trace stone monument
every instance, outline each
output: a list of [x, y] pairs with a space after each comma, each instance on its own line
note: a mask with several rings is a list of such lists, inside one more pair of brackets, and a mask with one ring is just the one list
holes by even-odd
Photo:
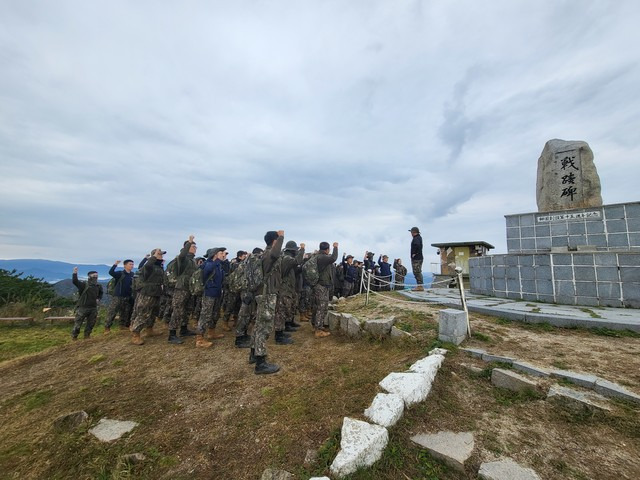
[[567, 141], [554, 139], [547, 141], [538, 161], [537, 180], [537, 204], [539, 212], [601, 206], [602, 202], [600, 180], [594, 162], [593, 152], [587, 143], [583, 141]]
[[640, 202], [603, 205], [600, 192], [600, 182], [593, 160], [593, 153], [586, 142], [551, 140], [546, 143], [538, 162], [537, 195], [538, 212], [506, 215], [507, 254], [469, 258], [470, 289], [472, 293], [506, 298], [562, 304], [640, 308]]

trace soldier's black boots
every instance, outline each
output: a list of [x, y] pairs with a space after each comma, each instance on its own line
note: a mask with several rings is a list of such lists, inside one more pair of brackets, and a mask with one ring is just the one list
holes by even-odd
[[190, 336], [194, 336], [197, 334], [193, 331], [188, 330], [187, 326], [181, 326], [180, 331], [180, 335], [181, 337]]
[[256, 363], [255, 349], [251, 347], [250, 351], [249, 360], [249, 364], [253, 364]]
[[292, 339], [285, 335], [285, 332], [281, 331], [276, 331], [275, 334], [275, 340], [276, 344], [281, 345], [287, 345], [295, 343]]
[[301, 324], [298, 323], [293, 320], [291, 322], [287, 322], [290, 326], [294, 328], [298, 328], [301, 327]]
[[297, 328], [293, 326], [290, 322], [287, 322], [285, 325], [285, 332], [296, 332], [297, 330]]
[[181, 338], [176, 335], [176, 330], [170, 330], [169, 334], [168, 343], [174, 344], [178, 345], [184, 343], [184, 342]]
[[271, 364], [266, 361], [266, 356], [256, 356], [255, 374], [270, 374], [278, 372], [280, 368], [277, 364]]
[[242, 336], [237, 336], [235, 340], [235, 346], [238, 348], [250, 348], [250, 336], [248, 335], [240, 335]]

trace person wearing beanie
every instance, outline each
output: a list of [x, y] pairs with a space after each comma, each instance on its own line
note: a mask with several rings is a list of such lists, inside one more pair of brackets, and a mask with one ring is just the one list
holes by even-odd
[[317, 265], [319, 277], [318, 282], [313, 288], [313, 304], [311, 321], [314, 329], [316, 338], [322, 338], [330, 335], [330, 333], [324, 329], [324, 324], [328, 311], [328, 306], [334, 283], [332, 266], [338, 257], [338, 242], [333, 242], [333, 252], [329, 256], [329, 251], [330, 247], [328, 242], [321, 242], [319, 246], [319, 252], [317, 258]]
[[281, 368], [277, 365], [268, 363], [266, 342], [271, 332], [274, 328], [274, 318], [277, 299], [281, 281], [280, 257], [284, 239], [284, 230], [268, 231], [264, 237], [266, 247], [262, 259], [263, 282], [256, 299], [257, 305], [256, 322], [252, 342], [253, 348], [251, 348], [250, 363], [255, 357], [255, 374], [267, 374], [276, 373]]
[[[239, 294], [241, 303], [235, 330], [235, 346], [238, 348], [252, 348], [252, 340], [248, 333], [250, 324], [255, 322], [257, 307], [256, 301], [254, 293], [244, 289]], [[243, 261], [245, 269], [249, 269], [253, 262], [261, 262], [264, 251], [261, 248], [257, 247], [252, 250], [252, 254]]]
[[97, 307], [103, 295], [103, 288], [98, 282], [98, 271], [92, 271], [88, 272], [88, 278], [87, 282], [78, 280], [78, 267], [74, 267], [72, 277], [73, 284], [77, 287], [79, 294], [77, 305], [77, 309], [72, 332], [72, 339], [76, 341], [84, 322], [86, 321], [84, 332], [84, 338], [89, 338], [95, 324], [97, 317]]
[[159, 248], [153, 249], [141, 268], [139, 268], [138, 274], [144, 284], [141, 289], [137, 290], [131, 322], [132, 342], [136, 346], [145, 344], [140, 335], [143, 328], [152, 331], [156, 316], [159, 310], [164, 281], [163, 256], [166, 252]]
[[276, 344], [285, 345], [293, 343], [293, 340], [287, 336], [285, 332], [295, 332], [297, 327], [301, 326], [294, 321], [297, 294], [296, 289], [296, 270], [301, 264], [303, 260], [305, 249], [305, 244], [301, 243], [299, 248], [295, 241], [288, 241], [284, 250], [284, 254], [281, 259], [281, 271], [282, 281], [277, 300], [274, 323], [275, 327], [275, 338]]

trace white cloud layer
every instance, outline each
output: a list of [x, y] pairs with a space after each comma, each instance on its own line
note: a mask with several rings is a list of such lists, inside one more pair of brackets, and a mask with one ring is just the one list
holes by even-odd
[[478, 1], [268, 1], [102, 2], [21, 0], [0, 5], [0, 258], [38, 257], [75, 262], [110, 262], [125, 257], [139, 258], [156, 245], [175, 253], [191, 232], [202, 247], [223, 245], [233, 251], [261, 245], [265, 230], [284, 228], [287, 237], [314, 247], [321, 241], [340, 241], [342, 250], [360, 257], [365, 249], [408, 260], [411, 225], [422, 228], [429, 262], [437, 260], [431, 242], [483, 240], [496, 245], [496, 252], [506, 252], [504, 215], [535, 210], [536, 161], [547, 139], [587, 140], [594, 151], [605, 204], [638, 200], [634, 187], [640, 175], [640, 100], [636, 94], [640, 80], [640, 4], [632, 0], [540, 2], [520, 0]]

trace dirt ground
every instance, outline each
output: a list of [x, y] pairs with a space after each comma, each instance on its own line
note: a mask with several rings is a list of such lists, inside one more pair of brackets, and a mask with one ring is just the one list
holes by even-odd
[[[257, 377], [247, 363], [248, 351], [234, 348], [229, 334], [208, 350], [195, 349], [192, 338], [183, 346], [168, 345], [164, 335], [148, 339], [144, 347], [131, 346], [127, 334], [102, 335], [0, 363], [0, 478], [134, 478], [257, 479], [266, 467], [283, 468], [303, 478], [326, 473], [336, 451], [343, 416], [360, 417], [380, 388], [376, 384], [392, 371], [402, 371], [436, 345], [438, 306], [376, 297], [374, 304], [366, 309], [358, 298], [338, 307], [361, 318], [395, 314], [401, 327], [411, 331], [417, 340], [397, 343], [372, 339], [352, 340], [335, 335], [324, 339], [314, 339], [309, 324], [294, 334], [295, 345], [278, 347], [269, 341], [269, 358], [283, 366], [279, 374]], [[542, 399], [511, 395], [492, 387], [485, 375], [472, 374], [463, 364], [488, 365], [452, 350], [437, 377], [428, 400], [408, 410], [399, 424], [390, 431], [391, 443], [382, 460], [372, 468], [353, 474], [352, 479], [447, 479], [474, 478], [481, 462], [507, 455], [535, 469], [544, 478], [640, 479], [640, 408], [620, 402], [611, 402], [612, 413], [603, 418], [579, 418], [554, 408]], [[511, 356], [545, 367], [563, 368], [595, 374], [640, 393], [640, 338], [599, 336], [583, 330], [544, 329], [472, 315], [471, 324], [476, 336], [464, 344]], [[464, 475], [451, 470], [432, 460], [408, 440], [413, 434], [446, 430], [476, 432], [476, 452]], [[135, 431], [115, 442], [103, 445], [85, 431], [103, 417], [140, 422]], [[90, 414], [90, 424], [74, 433], [55, 432], [52, 423], [59, 415], [82, 409]], [[144, 452], [148, 461], [132, 468], [122, 463], [122, 454]], [[319, 453], [317, 459], [304, 464], [308, 449]]]

